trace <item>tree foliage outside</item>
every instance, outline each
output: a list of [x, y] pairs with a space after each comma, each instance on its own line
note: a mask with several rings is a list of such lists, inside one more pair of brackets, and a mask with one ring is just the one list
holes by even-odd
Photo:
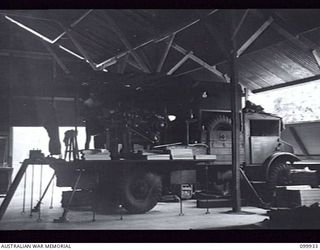
[[271, 113], [275, 114], [283, 118], [284, 123], [293, 123], [307, 121], [311, 121], [320, 120], [320, 81], [316, 81], [311, 83], [271, 91], [267, 92], [263, 92], [258, 94], [252, 94], [249, 96], [249, 100], [264, 107], [265, 111]]

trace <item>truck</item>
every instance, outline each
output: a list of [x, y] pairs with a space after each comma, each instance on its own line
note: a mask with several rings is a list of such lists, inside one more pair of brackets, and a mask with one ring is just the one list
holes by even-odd
[[[71, 187], [75, 190], [93, 194], [94, 204], [106, 207], [111, 204], [122, 205], [129, 213], [145, 213], [153, 208], [164, 193], [172, 191], [172, 182], [181, 184], [194, 183], [193, 189], [216, 192], [226, 196], [230, 195], [231, 175], [231, 123], [230, 84], [224, 83], [198, 81], [194, 83], [191, 79], [166, 77], [158, 81], [145, 84], [133, 84], [110, 83], [92, 87], [87, 96], [97, 100], [99, 110], [94, 120], [103, 128], [101, 133], [105, 139], [104, 146], [110, 156], [109, 160], [88, 160], [76, 157], [72, 160], [50, 159], [50, 165], [55, 171], [58, 187]], [[286, 185], [292, 164], [300, 159], [293, 154], [293, 147], [280, 138], [283, 125], [281, 117], [264, 112], [261, 107], [246, 102], [245, 107], [238, 113], [241, 121], [240, 148], [241, 168], [251, 182], [260, 182], [264, 184], [264, 199], [272, 201], [276, 185]], [[176, 158], [173, 154], [174, 150], [193, 154], [186, 157]], [[244, 92], [239, 84], [238, 92], [240, 103], [244, 102]], [[156, 158], [148, 157], [151, 153]]]

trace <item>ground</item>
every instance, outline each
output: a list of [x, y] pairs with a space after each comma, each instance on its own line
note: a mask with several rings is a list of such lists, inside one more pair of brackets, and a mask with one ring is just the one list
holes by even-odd
[[61, 216], [63, 209], [57, 206], [50, 209], [47, 205], [43, 205], [41, 212], [41, 221], [38, 221], [39, 216], [36, 212], [30, 218], [30, 207], [28, 207], [26, 213], [22, 214], [22, 207], [20, 203], [10, 205], [0, 224], [0, 230], [152, 230], [156, 229], [165, 230], [179, 230], [202, 229], [225, 229], [238, 227], [243, 228], [259, 223], [266, 219], [266, 211], [262, 209], [251, 207], [243, 207], [242, 211], [246, 213], [238, 214], [229, 213], [232, 208], [218, 208], [210, 209], [210, 214], [206, 214], [206, 209], [200, 208], [196, 208], [196, 200], [183, 201], [183, 216], [179, 216], [180, 210], [179, 203], [160, 203], [153, 209], [145, 214], [137, 214], [135, 215], [123, 213], [123, 219], [121, 220], [121, 213], [109, 214], [96, 213], [96, 221], [92, 222], [92, 212], [89, 210], [71, 210], [68, 215], [69, 223], [53, 223], [53, 220]]

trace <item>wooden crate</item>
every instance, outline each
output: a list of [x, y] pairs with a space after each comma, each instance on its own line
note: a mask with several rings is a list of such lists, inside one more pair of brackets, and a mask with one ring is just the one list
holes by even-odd
[[[224, 162], [230, 162], [232, 159], [232, 148], [231, 131], [215, 131], [211, 133], [210, 134], [210, 142], [209, 140], [210, 154], [217, 155], [217, 161]], [[244, 150], [244, 143], [243, 136], [244, 135], [240, 134], [240, 161], [244, 161], [245, 157]]]
[[289, 190], [285, 187], [281, 188], [276, 189], [276, 203], [278, 207], [297, 207], [304, 206], [308, 207], [316, 203], [320, 203], [320, 188], [315, 188], [296, 190]]

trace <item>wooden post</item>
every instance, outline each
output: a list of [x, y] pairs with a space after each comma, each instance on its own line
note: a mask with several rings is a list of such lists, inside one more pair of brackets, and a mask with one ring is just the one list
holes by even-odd
[[[238, 73], [236, 52], [235, 40], [230, 39], [231, 41], [230, 45], [231, 45], [230, 55], [231, 77], [230, 87], [231, 99], [232, 123], [232, 206], [233, 212], [241, 212], [241, 205], [240, 182], [240, 119], [239, 114], [240, 108], [240, 102], [239, 98], [240, 98], [238, 90]], [[235, 25], [231, 25], [231, 33], [232, 35], [233, 26]], [[234, 17], [232, 12], [232, 15], [231, 19], [235, 18]]]

